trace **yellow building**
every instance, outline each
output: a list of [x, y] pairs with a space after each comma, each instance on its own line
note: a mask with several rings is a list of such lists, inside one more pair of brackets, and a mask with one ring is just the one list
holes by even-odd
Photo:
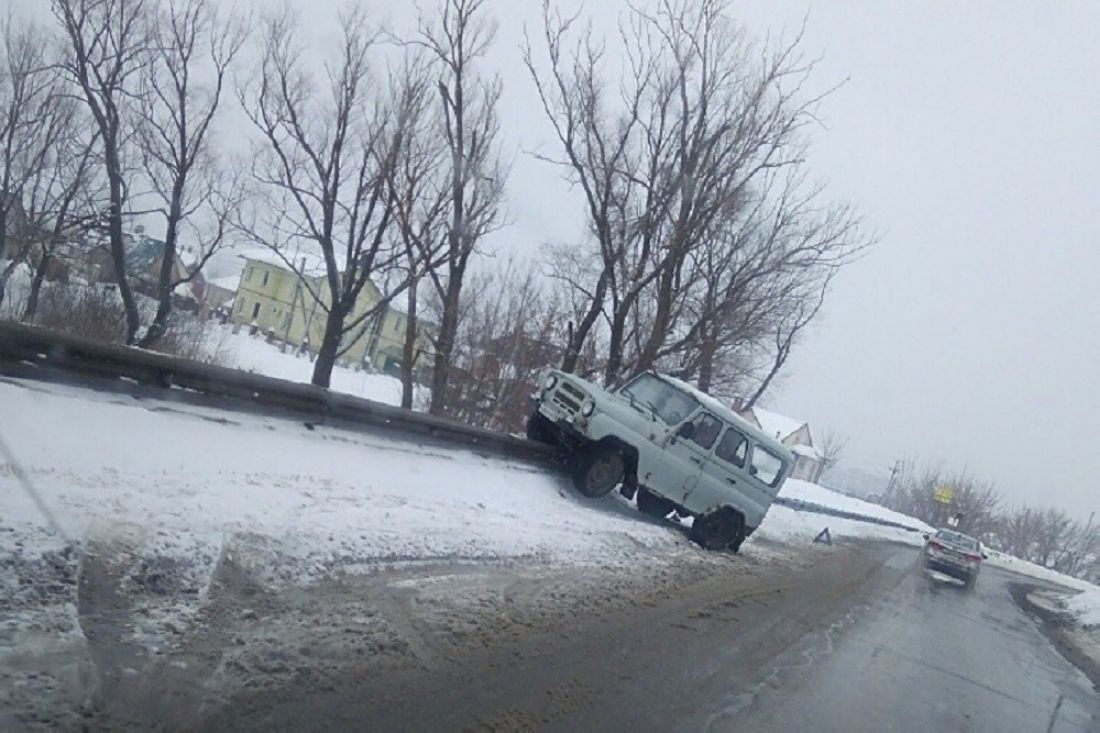
[[[327, 315], [325, 304], [331, 302], [331, 296], [324, 273], [324, 261], [317, 255], [298, 256], [294, 258], [301, 275], [289, 268], [284, 260], [270, 250], [258, 250], [242, 254], [245, 264], [236, 293], [232, 316], [234, 322], [248, 325], [296, 348], [303, 347], [315, 352], [321, 343]], [[348, 366], [361, 365], [396, 376], [400, 372], [407, 315], [393, 306], [384, 306], [346, 334], [338, 362]], [[347, 318], [348, 323], [354, 322], [365, 313], [376, 308], [383, 296], [369, 281], [364, 287], [353, 311]], [[417, 370], [426, 368], [430, 360], [427, 356], [430, 350], [427, 325], [418, 336]]]

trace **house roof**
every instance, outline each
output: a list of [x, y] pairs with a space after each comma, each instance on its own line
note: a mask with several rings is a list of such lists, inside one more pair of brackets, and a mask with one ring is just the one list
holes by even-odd
[[238, 290], [241, 273], [237, 273], [235, 274], [207, 280], [210, 284], [228, 291], [234, 291]]
[[782, 440], [796, 432], [807, 423], [754, 406], [750, 411], [764, 432], [771, 436], [775, 436]]
[[287, 265], [288, 260], [301, 270], [301, 274], [311, 277], [324, 275], [327, 271], [324, 257], [319, 253], [306, 250], [289, 250], [278, 253], [268, 248], [256, 248], [243, 252], [239, 255], [242, 259], [256, 261], [285, 270], [292, 270]]
[[815, 447], [800, 444], [790, 447], [792, 452], [798, 455], [807, 457], [818, 461], [824, 457], [820, 450]]

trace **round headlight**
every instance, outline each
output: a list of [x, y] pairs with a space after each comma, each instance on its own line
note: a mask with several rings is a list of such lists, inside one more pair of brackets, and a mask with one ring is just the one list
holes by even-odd
[[543, 385], [544, 389], [548, 390], [552, 389], [556, 385], [558, 380], [556, 376], [550, 373], [544, 380]]
[[595, 409], [595, 403], [590, 400], [586, 400], [582, 405], [580, 411], [583, 417], [590, 417], [594, 413]]

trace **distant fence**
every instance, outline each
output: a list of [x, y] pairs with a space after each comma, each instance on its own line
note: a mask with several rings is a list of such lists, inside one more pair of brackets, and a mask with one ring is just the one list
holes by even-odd
[[[290, 411], [316, 421], [330, 419], [390, 432], [405, 439], [421, 436], [507, 458], [561, 467], [560, 452], [549, 446], [502, 433], [310, 385], [183, 359], [132, 347], [108, 344], [18, 323], [0, 322], [0, 373], [22, 378], [52, 380], [64, 374], [77, 374], [112, 380], [125, 380], [166, 389], [178, 389], [210, 396], [232, 398], [265, 407]], [[798, 511], [815, 513], [916, 532], [918, 528], [883, 519], [780, 496], [774, 503]]]

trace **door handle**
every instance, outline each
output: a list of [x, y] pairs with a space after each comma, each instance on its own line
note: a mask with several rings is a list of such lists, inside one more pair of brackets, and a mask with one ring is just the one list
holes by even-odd
[[694, 457], [690, 457], [691, 461], [698, 465], [702, 465], [702, 460], [698, 458]]
[[731, 484], [736, 486], [737, 482], [734, 478], [728, 477], [725, 479]]

